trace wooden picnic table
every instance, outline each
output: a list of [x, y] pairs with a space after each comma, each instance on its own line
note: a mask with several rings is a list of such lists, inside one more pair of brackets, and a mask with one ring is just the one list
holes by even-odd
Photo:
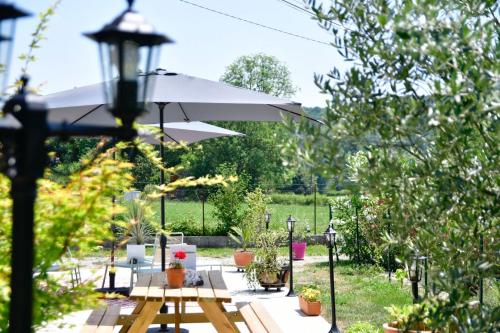
[[[229, 333], [240, 332], [234, 322], [243, 320], [239, 311], [227, 312], [224, 307], [223, 303], [230, 303], [232, 299], [223, 280], [221, 271], [203, 271], [199, 272], [204, 284], [197, 287], [171, 289], [166, 284], [165, 272], [139, 275], [136, 285], [131, 291], [130, 299], [138, 302], [131, 315], [120, 315], [117, 324], [123, 325], [120, 331], [133, 333], [146, 332], [150, 324], [175, 324], [175, 332], [180, 333], [180, 323], [203, 323], [210, 322], [219, 333]], [[203, 311], [198, 313], [185, 313], [185, 305], [186, 301], [197, 302]], [[165, 302], [174, 302], [174, 314], [158, 313]]]

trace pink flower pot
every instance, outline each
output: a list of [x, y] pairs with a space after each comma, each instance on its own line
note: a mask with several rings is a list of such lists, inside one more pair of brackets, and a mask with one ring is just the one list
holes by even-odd
[[306, 242], [302, 242], [298, 243], [299, 242], [293, 242], [292, 244], [293, 260], [304, 260], [305, 253], [307, 244]]

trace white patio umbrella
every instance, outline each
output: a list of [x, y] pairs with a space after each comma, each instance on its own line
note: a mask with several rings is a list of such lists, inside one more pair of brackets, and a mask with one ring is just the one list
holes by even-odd
[[[153, 89], [147, 103], [148, 111], [138, 118], [138, 122], [144, 124], [171, 122], [220, 120], [235, 121], [282, 121], [282, 114], [291, 116], [296, 119], [303, 116], [314, 121], [316, 120], [305, 115], [299, 103], [246, 89], [235, 87], [227, 84], [181, 74], [173, 73], [161, 70], [149, 74]], [[45, 96], [50, 110], [49, 117], [49, 122], [62, 122], [86, 124], [114, 124], [114, 120], [108, 111], [106, 113], [106, 99], [103, 92], [102, 83], [98, 83], [52, 94]], [[159, 113], [164, 117], [159, 121]]]
[[[163, 124], [164, 142], [174, 142], [178, 143], [182, 142], [193, 143], [208, 139], [226, 136], [244, 136], [244, 134], [198, 121], [191, 122], [181, 122], [165, 123]], [[153, 136], [148, 136], [144, 139], [151, 144], [160, 144], [159, 140]], [[154, 124], [150, 125], [158, 128], [160, 124]]]

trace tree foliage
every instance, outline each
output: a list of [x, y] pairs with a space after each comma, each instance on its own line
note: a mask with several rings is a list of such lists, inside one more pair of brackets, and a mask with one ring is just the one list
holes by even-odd
[[[84, 308], [96, 302], [96, 297], [92, 297], [94, 285], [91, 280], [73, 289], [48, 273], [52, 265], [64, 257], [68, 249], [77, 247], [84, 250], [100, 245], [102, 241], [111, 237], [110, 228], [105, 225], [112, 220], [112, 215], [120, 211], [120, 206], [111, 206], [111, 198], [130, 186], [132, 179], [129, 172], [132, 165], [126, 162], [109, 159], [111, 152], [109, 151], [98, 157], [81, 171], [70, 176], [67, 184], [62, 185], [46, 179], [39, 180], [38, 195], [35, 210], [35, 247], [34, 280], [34, 324], [38, 325], [46, 321], [57, 318], [66, 313]], [[0, 331], [7, 331], [9, 297], [11, 233], [11, 200], [9, 196], [9, 179], [0, 175], [0, 291]]]
[[221, 76], [221, 81], [228, 83], [235, 86], [266, 93], [275, 96], [286, 97], [290, 97], [294, 94], [296, 90], [291, 81], [290, 76], [290, 72], [287, 67], [283, 64], [275, 57], [263, 54], [258, 54], [254, 55], [249, 55], [241, 56], [226, 68], [226, 72]]
[[[295, 129], [299, 139], [292, 147], [304, 162], [322, 172], [341, 176], [348, 155], [341, 145], [343, 139], [353, 140], [365, 152], [369, 162], [358, 174], [364, 181], [363, 190], [386, 199], [391, 211], [393, 234], [391, 241], [406, 245], [406, 260], [413, 252], [429, 255], [431, 267], [430, 273], [437, 290], [448, 293], [449, 297], [439, 299], [431, 295], [427, 301], [433, 310], [427, 313], [439, 327], [449, 326], [461, 332], [493, 332], [499, 329], [498, 305], [473, 306], [479, 278], [494, 278], [498, 276], [498, 254], [500, 192], [499, 107], [499, 38], [498, 1], [396, 1], [374, 0], [370, 1], [336, 1], [326, 7], [310, 1], [319, 24], [333, 35], [332, 45], [344, 59], [353, 65], [343, 73], [337, 67], [325, 76], [316, 76], [317, 85], [330, 96], [324, 118], [325, 126], [317, 127], [304, 123]], [[484, 249], [480, 250], [480, 237], [484, 237]]]

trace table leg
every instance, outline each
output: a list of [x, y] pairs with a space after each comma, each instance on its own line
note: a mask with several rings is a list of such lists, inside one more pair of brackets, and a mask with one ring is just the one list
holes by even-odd
[[186, 303], [187, 302], [183, 301], [181, 303], [181, 313], [183, 316], [186, 312]]
[[161, 307], [164, 302], [158, 301], [152, 302], [150, 301], [145, 303], [145, 304], [140, 312], [139, 317], [137, 317], [128, 331], [130, 333], [142, 333], [146, 332], [148, 328], [152, 323]]
[[[223, 304], [221, 302], [217, 302], [217, 304], [219, 308], [221, 311], [221, 312], [225, 313], [226, 311]], [[239, 330], [236, 325], [233, 321], [230, 321], [230, 322], [233, 327], [235, 331], [235, 332], [239, 332]]]
[[235, 325], [225, 316], [222, 310], [217, 302], [209, 301], [204, 301], [200, 299], [198, 302], [203, 311], [208, 319], [216, 329], [218, 333], [237, 333], [239, 332]]
[[[132, 312], [132, 314], [140, 314], [145, 304], [145, 301], [140, 301], [142, 302], [138, 302], [136, 306]], [[123, 325], [119, 332], [122, 333], [128, 332], [129, 328], [130, 328], [131, 324], [127, 325]]]
[[175, 301], [177, 302], [174, 302], [175, 310], [175, 321], [174, 319], [175, 327], [175, 333], [180, 333], [180, 321], [181, 319], [179, 309], [179, 301]]

